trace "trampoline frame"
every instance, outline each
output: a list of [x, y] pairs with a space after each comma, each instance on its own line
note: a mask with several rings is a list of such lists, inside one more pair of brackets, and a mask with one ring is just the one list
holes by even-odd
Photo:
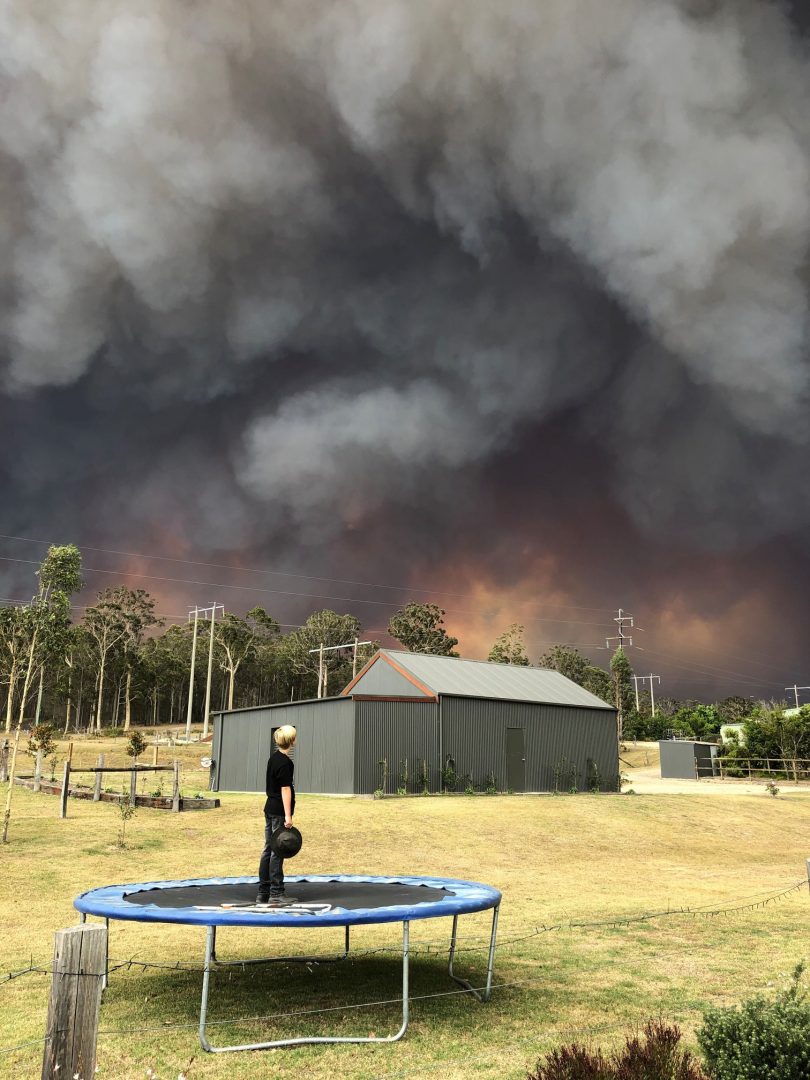
[[[342, 925], [345, 932], [344, 950], [341, 955], [329, 956], [286, 955], [255, 957], [238, 960], [220, 960], [216, 953], [217, 923], [188, 922], [152, 916], [147, 920], [138, 920], [129, 915], [127, 921], [159, 921], [189, 925], [206, 925], [206, 937], [198, 1033], [201, 1047], [207, 1052], [216, 1053], [270, 1049], [311, 1044], [372, 1043], [391, 1043], [401, 1040], [408, 1028], [410, 1015], [409, 1003], [410, 918], [382, 919], [375, 922], [402, 922], [402, 1020], [395, 1034], [383, 1036], [300, 1036], [291, 1038], [221, 1046], [212, 1045], [207, 1035], [211, 971], [217, 968], [276, 963], [302, 963], [309, 964], [336, 963], [346, 960], [350, 951], [350, 926], [376, 920], [354, 917], [351, 910], [345, 910], [345, 921], [334, 923], [334, 917], [328, 925]], [[435, 913], [425, 914], [421, 918], [452, 918], [447, 970], [450, 979], [481, 1003], [488, 1002], [491, 996], [500, 901], [500, 894], [495, 890], [489, 890], [494, 899], [492, 903], [467, 912], [452, 912], [444, 916]], [[478, 988], [454, 971], [454, 964], [457, 950], [459, 914], [476, 913], [491, 907], [493, 911], [488, 952], [485, 986]], [[118, 917], [115, 912], [104, 913], [80, 910], [80, 922], [85, 922], [88, 914], [97, 914], [104, 919], [109, 931], [110, 918]], [[474, 884], [446, 879], [428, 879], [448, 887]], [[103, 988], [109, 984], [109, 946], [107, 942]], [[273, 929], [274, 923], [258, 924]], [[239, 925], [238, 921], [223, 925]], [[302, 924], [312, 929], [312, 923]], [[409, 879], [388, 879], [404, 881]]]

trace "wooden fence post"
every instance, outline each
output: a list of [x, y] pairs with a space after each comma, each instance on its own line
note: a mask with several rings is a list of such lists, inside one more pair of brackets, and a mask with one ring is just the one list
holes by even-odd
[[135, 805], [136, 801], [137, 787], [137, 772], [134, 766], [130, 775], [130, 789], [129, 800], [132, 805]]
[[152, 765], [157, 767], [158, 757], [158, 745], [157, 740], [153, 747], [153, 758]]
[[172, 812], [180, 812], [180, 762], [176, 758], [173, 763], [173, 782], [172, 805]]
[[104, 759], [104, 754], [99, 754], [97, 760], [97, 766], [98, 770], [95, 774], [95, 781], [93, 799], [94, 802], [100, 801], [102, 783]]
[[49, 1002], [46, 1041], [43, 1057], [41, 1080], [60, 1080], [78, 1075], [84, 1080], [89, 1080], [94, 1076], [100, 1002], [105, 970], [107, 939], [107, 926], [82, 924], [56, 932], [55, 938], [52, 985]]
[[9, 743], [9, 739], [5, 739], [0, 747], [0, 782], [4, 782], [8, 780], [8, 765]]
[[71, 769], [70, 760], [65, 760], [64, 767], [63, 781], [60, 802], [60, 818], [64, 820], [67, 816], [67, 805], [69, 793], [70, 775]]
[[40, 792], [41, 788], [42, 769], [43, 759], [43, 751], [39, 749], [36, 753], [34, 778], [33, 789], [34, 792]]

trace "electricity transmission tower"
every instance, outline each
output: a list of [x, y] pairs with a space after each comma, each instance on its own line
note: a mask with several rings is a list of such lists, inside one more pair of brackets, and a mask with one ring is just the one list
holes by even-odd
[[618, 625], [618, 634], [605, 639], [607, 648], [611, 648], [611, 642], [617, 642], [617, 648], [633, 647], [633, 636], [625, 634], [625, 625], [633, 630], [634, 626], [633, 616], [626, 613], [620, 608], [614, 620]]

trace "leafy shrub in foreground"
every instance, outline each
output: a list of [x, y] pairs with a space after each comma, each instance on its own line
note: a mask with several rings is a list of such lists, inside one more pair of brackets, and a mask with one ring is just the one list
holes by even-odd
[[709, 1009], [704, 1016], [704, 1025], [698, 1034], [698, 1041], [713, 1080], [806, 1080], [810, 1075], [810, 1003], [801, 987], [802, 965], [798, 965], [793, 974], [790, 987], [771, 1000], [757, 996], [743, 1003], [741, 1007]]
[[643, 1036], [628, 1037], [622, 1049], [606, 1059], [599, 1049], [592, 1052], [576, 1044], [565, 1046], [550, 1053], [544, 1062], [539, 1062], [537, 1072], [528, 1074], [527, 1080], [708, 1080], [698, 1062], [690, 1052], [679, 1047], [681, 1033], [677, 1025], [670, 1025], [661, 1020], [650, 1020], [644, 1025]]

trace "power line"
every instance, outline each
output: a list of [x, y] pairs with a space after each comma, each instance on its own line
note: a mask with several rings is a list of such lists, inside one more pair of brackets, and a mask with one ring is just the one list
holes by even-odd
[[[282, 576], [341, 584], [401, 591], [423, 592], [456, 598], [475, 599], [475, 594], [452, 592], [427, 586], [401, 585], [360, 581], [349, 579], [339, 579], [293, 571], [239, 566], [152, 554], [139, 553], [82, 545], [80, 549], [131, 558], [138, 558], [240, 572]], [[577, 605], [548, 604], [547, 606], [560, 610], [577, 610], [606, 615], [610, 608], [594, 608]], [[49, 545], [57, 542], [0, 534], [1, 539], [45, 545]]]
[[[167, 583], [236, 590], [251, 593], [262, 593], [287, 597], [336, 601], [354, 604], [362, 604], [375, 606], [394, 607], [400, 601], [367, 600], [349, 596], [338, 596], [327, 594], [308, 593], [274, 589], [258, 586], [237, 585], [191, 579], [184, 579], [127, 571], [106, 569], [83, 566], [82, 572], [103, 574], [112, 576]], [[564, 625], [601, 626], [605, 624], [582, 621], [540, 617], [530, 621], [533, 623], [542, 622]], [[40, 566], [37, 560], [0, 556], [0, 561]], [[481, 610], [446, 609], [450, 614], [481, 615]]]

